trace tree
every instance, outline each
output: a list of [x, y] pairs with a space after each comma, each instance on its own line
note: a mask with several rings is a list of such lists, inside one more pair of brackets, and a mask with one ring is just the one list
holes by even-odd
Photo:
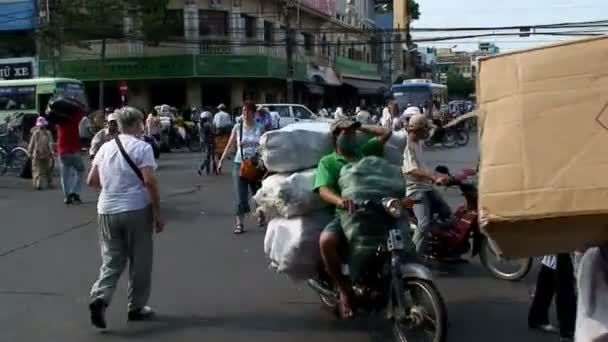
[[[54, 5], [52, 19], [43, 26], [40, 31], [42, 45], [46, 45], [48, 57], [52, 58], [54, 65], [57, 55], [57, 47], [71, 45], [92, 50], [93, 43], [100, 45], [99, 56], [101, 62], [101, 71], [99, 89], [99, 108], [104, 109], [104, 88], [106, 49], [108, 42], [126, 40], [138, 40], [150, 43], [157, 43], [167, 37], [169, 30], [162, 30], [167, 26], [166, 6], [169, 0], [59, 0]], [[125, 26], [127, 20], [131, 23], [127, 31]], [[56, 67], [52, 67], [55, 73]]]
[[420, 7], [417, 1], [413, 0], [408, 0], [409, 11], [409, 15], [411, 20], [416, 20], [420, 19]]
[[450, 98], [468, 98], [469, 95], [475, 93], [475, 84], [473, 80], [467, 79], [460, 74], [456, 69], [450, 69], [447, 73], [447, 85]]

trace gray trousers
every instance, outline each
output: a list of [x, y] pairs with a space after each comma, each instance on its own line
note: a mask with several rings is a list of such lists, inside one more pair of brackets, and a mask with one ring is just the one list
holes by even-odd
[[141, 309], [147, 304], [150, 295], [153, 254], [153, 225], [152, 210], [150, 206], [143, 209], [108, 215], [98, 214], [99, 235], [102, 263], [98, 280], [94, 284], [91, 290], [91, 299], [102, 299], [106, 304], [110, 304], [120, 276], [129, 261], [128, 306], [129, 311]]

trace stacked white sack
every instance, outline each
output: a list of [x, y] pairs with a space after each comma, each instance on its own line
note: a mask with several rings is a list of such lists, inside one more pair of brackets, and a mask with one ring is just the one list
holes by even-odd
[[315, 173], [315, 169], [311, 169], [304, 171], [294, 173], [290, 175], [280, 174], [273, 175], [265, 179], [262, 183], [261, 189], [257, 192], [253, 198], [258, 208], [260, 208], [268, 219], [279, 216], [285, 218], [291, 218], [299, 216], [303, 216], [329, 206], [326, 202], [322, 201], [316, 192], [313, 191]]
[[[290, 125], [278, 130], [268, 132], [263, 135], [260, 144], [260, 153], [265, 166], [270, 172], [286, 173], [315, 167], [320, 159], [334, 149], [330, 133], [330, 123], [324, 122], [314, 122], [312, 123], [298, 123]], [[406, 142], [406, 132], [394, 132], [384, 148], [384, 156], [390, 163], [401, 166], [403, 158], [403, 153]], [[362, 141], [367, 137], [361, 134], [359, 140]]]
[[320, 261], [319, 240], [320, 233], [327, 224], [331, 221], [333, 213], [331, 210], [321, 210], [309, 215], [290, 219], [280, 218], [273, 219], [269, 222], [265, 237], [264, 248], [266, 254], [271, 261], [271, 267], [275, 268], [279, 273], [284, 273], [292, 279], [298, 281], [312, 278], [316, 274], [318, 265]]

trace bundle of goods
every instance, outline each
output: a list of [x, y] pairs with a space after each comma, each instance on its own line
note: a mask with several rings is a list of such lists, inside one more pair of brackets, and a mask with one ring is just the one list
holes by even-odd
[[57, 96], [49, 100], [47, 111], [46, 113], [48, 121], [52, 123], [59, 124], [67, 122], [73, 115], [83, 114], [85, 111], [85, 105], [71, 97]]
[[[260, 143], [260, 154], [266, 168], [271, 172], [286, 173], [315, 167], [320, 159], [334, 149], [330, 129], [331, 122], [312, 122], [310, 123], [300, 123], [289, 125], [281, 129], [265, 133], [262, 137]], [[385, 158], [395, 165], [401, 165], [406, 141], [406, 132], [395, 132], [386, 144], [384, 150]], [[369, 137], [360, 133], [360, 142]]]
[[270, 221], [267, 228], [264, 245], [265, 252], [271, 261], [271, 267], [276, 269], [279, 273], [284, 273], [294, 280], [305, 280], [314, 276], [320, 261], [319, 240], [320, 233], [332, 218], [332, 210], [325, 209], [306, 216], [288, 219], [284, 218], [275, 218]]
[[266, 218], [280, 217], [289, 218], [306, 215], [327, 207], [329, 205], [320, 199], [317, 193], [313, 192], [313, 187], [315, 175], [315, 169], [312, 169], [294, 173], [290, 175], [286, 174], [275, 174], [263, 180], [261, 189], [254, 195], [254, 200], [257, 205], [265, 214]]
[[[330, 132], [330, 123], [324, 122], [293, 124], [279, 130], [267, 132], [261, 137], [260, 154], [266, 168], [272, 173], [277, 173], [264, 180], [261, 188], [254, 197], [258, 210], [262, 211], [269, 222], [265, 240], [265, 251], [271, 262], [271, 266], [295, 280], [300, 280], [313, 277], [320, 262], [318, 241], [321, 231], [332, 220], [332, 211], [324, 201], [313, 190], [316, 166], [322, 157], [332, 152], [333, 144]], [[373, 181], [381, 179], [381, 183], [371, 186], [383, 192], [388, 187], [383, 184], [387, 178], [399, 184], [399, 195], [404, 191], [403, 179], [398, 167], [376, 157], [374, 167], [382, 166], [372, 172], [366, 171]], [[395, 134], [385, 147], [385, 153], [393, 163], [400, 166], [406, 139], [404, 134]], [[385, 192], [383, 196], [390, 195], [396, 191], [389, 185], [390, 190]], [[363, 177], [358, 172], [354, 171], [356, 180]], [[363, 192], [359, 191], [355, 196], [370, 190], [366, 188]], [[360, 141], [368, 137], [361, 134]], [[348, 185], [346, 191], [352, 190]]]
[[[370, 201], [378, 202], [387, 197], [402, 199], [405, 195], [405, 182], [399, 167], [393, 165], [381, 158], [375, 157], [366, 157], [355, 163], [347, 165], [342, 169], [339, 181], [343, 196], [359, 203]], [[368, 264], [376, 253], [379, 246], [385, 245], [388, 236], [386, 229], [393, 228], [394, 219], [383, 213], [378, 213], [362, 211], [351, 214], [341, 211], [339, 215], [342, 227], [349, 246], [349, 268], [351, 277], [355, 282], [362, 277]], [[411, 234], [407, 226], [407, 222], [404, 218], [402, 228], [408, 252], [414, 254], [416, 249], [411, 241]]]
[[[482, 229], [493, 238], [505, 256], [532, 256], [568, 252], [593, 244], [603, 244], [608, 240], [608, 155], [605, 150], [608, 145], [608, 109], [606, 105], [608, 90], [607, 58], [608, 54], [608, 36], [485, 58], [480, 61], [478, 96], [480, 107], [481, 136], [480, 140], [481, 158], [479, 192], [480, 221]], [[564, 136], [563, 140], [555, 140], [559, 136]]]

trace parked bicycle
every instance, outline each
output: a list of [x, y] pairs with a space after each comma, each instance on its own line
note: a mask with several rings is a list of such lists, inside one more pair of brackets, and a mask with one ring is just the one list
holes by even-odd
[[7, 133], [0, 135], [0, 175], [4, 175], [8, 173], [20, 175], [29, 158], [29, 155], [26, 148], [19, 146], [22, 135], [18, 129], [11, 129]]

